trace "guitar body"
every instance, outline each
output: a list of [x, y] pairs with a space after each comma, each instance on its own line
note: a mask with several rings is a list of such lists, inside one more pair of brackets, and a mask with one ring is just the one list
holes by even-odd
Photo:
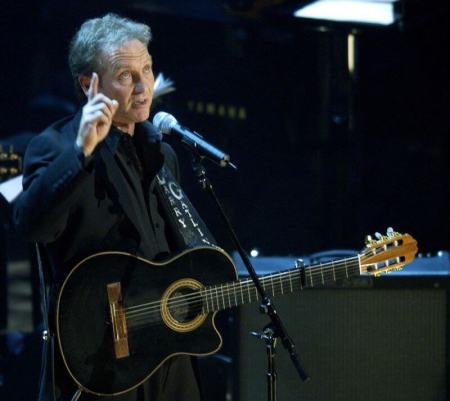
[[[69, 273], [60, 290], [57, 307], [57, 336], [62, 357], [70, 375], [83, 390], [100, 395], [111, 395], [125, 392], [139, 385], [152, 375], [166, 359], [178, 354], [204, 355], [216, 352], [222, 344], [222, 339], [214, 324], [215, 313], [207, 313], [198, 296], [202, 287], [236, 280], [236, 270], [230, 257], [218, 248], [202, 247], [189, 250], [164, 263], [154, 263], [126, 253], [108, 252], [92, 255], [81, 262]], [[115, 351], [111, 304], [107, 289], [111, 283], [120, 283], [121, 304], [125, 314], [118, 313], [118, 317], [125, 316], [126, 328], [125, 340], [129, 355], [118, 357]], [[179, 302], [184, 299], [188, 300], [199, 299], [195, 302]]]

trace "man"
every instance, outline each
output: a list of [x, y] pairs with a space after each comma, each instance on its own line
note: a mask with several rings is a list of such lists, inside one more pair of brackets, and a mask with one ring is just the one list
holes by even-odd
[[[112, 14], [86, 21], [71, 41], [69, 62], [76, 88], [86, 101], [83, 109], [74, 116], [58, 121], [32, 140], [25, 155], [23, 187], [24, 191], [16, 202], [15, 219], [18, 231], [28, 239], [45, 245], [52, 271], [56, 292], [71, 268], [82, 259], [94, 253], [105, 250], [124, 251], [144, 257], [149, 260], [160, 260], [182, 247], [191, 245], [197, 241], [208, 243], [207, 235], [200, 239], [196, 233], [179, 234], [181, 229], [171, 217], [170, 203], [164, 197], [163, 183], [154, 178], [163, 171], [166, 177], [178, 176], [177, 158], [169, 146], [160, 142], [161, 136], [148, 121], [154, 84], [152, 60], [147, 47], [151, 38], [150, 27]], [[144, 385], [113, 398], [118, 401], [158, 400], [193, 401], [201, 398], [191, 359], [185, 355], [167, 360]], [[67, 400], [76, 388], [60, 361], [61, 366], [56, 367], [56, 399]], [[80, 400], [111, 399], [83, 392]], [[191, 209], [189, 216], [195, 216]]]

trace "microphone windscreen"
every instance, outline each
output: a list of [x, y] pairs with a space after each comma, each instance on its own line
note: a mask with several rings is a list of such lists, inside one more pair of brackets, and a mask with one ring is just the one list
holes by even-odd
[[177, 120], [173, 116], [168, 113], [161, 111], [156, 114], [153, 119], [153, 125], [164, 134], [170, 134], [170, 132], [172, 128], [176, 123], [177, 125]]

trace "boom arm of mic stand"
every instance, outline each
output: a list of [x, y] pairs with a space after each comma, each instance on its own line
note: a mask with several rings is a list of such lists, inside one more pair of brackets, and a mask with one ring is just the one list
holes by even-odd
[[309, 381], [310, 378], [300, 363], [300, 359], [295, 349], [295, 345], [289, 336], [278, 314], [272, 301], [266, 294], [254, 269], [254, 268], [239, 241], [235, 232], [216, 195], [211, 183], [206, 175], [206, 170], [201, 162], [201, 158], [194, 156], [193, 164], [193, 168], [198, 178], [202, 189], [208, 191], [217, 207], [224, 222], [230, 234], [240, 256], [262, 299], [262, 307], [265, 313], [269, 316], [276, 331], [276, 335], [280, 337], [283, 345], [288, 352], [295, 368], [303, 382]]

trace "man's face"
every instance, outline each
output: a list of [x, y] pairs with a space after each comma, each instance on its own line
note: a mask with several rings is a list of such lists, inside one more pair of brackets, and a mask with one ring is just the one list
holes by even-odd
[[103, 59], [104, 68], [100, 75], [99, 91], [111, 99], [117, 100], [119, 104], [118, 109], [112, 121], [118, 125], [127, 125], [145, 121], [149, 116], [154, 84], [154, 78], [152, 68], [152, 60], [146, 46], [139, 41], [135, 39], [128, 42], [116, 49], [106, 52], [102, 55]]

